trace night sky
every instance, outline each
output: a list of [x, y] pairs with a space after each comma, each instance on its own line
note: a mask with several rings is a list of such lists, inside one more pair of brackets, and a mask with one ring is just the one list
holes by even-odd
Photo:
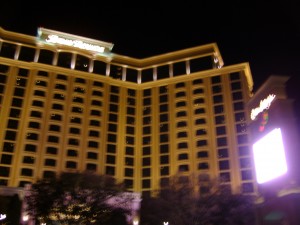
[[42, 27], [85, 37], [114, 43], [113, 53], [139, 58], [147, 57], [216, 42], [224, 59], [224, 66], [245, 62], [249, 62], [254, 82], [254, 90], [258, 88], [268, 76], [274, 74], [279, 75], [300, 76], [300, 15], [296, 1], [285, 0], [278, 3], [271, 1], [267, 3], [251, 1], [220, 1], [216, 0], [192, 1], [179, 1], [180, 3], [162, 1], [143, 1], [139, 4], [132, 4], [125, 1], [90, 1], [86, 0], [81, 2], [70, 1], [43, 1], [27, 4], [28, 1], [16, 2], [12, 0], [5, 1], [0, 10], [0, 25], [3, 29], [35, 36], [38, 27]]

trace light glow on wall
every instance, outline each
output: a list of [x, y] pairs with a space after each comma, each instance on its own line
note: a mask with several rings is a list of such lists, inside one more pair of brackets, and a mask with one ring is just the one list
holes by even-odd
[[283, 144], [281, 130], [280, 128], [276, 128], [267, 134], [255, 143], [253, 145], [253, 152], [254, 160], [256, 175], [257, 182], [260, 184], [270, 181], [280, 176], [285, 174], [287, 171], [287, 166], [285, 154], [285, 150]]

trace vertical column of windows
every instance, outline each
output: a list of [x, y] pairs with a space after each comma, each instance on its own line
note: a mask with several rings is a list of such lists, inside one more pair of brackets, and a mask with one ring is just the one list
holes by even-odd
[[[84, 102], [86, 94], [86, 88], [85, 81], [80, 78], [73, 78], [58, 74], [56, 78], [60, 80], [60, 84], [59, 87], [56, 83], [56, 89], [61, 91], [65, 97], [65, 101], [70, 104], [68, 108], [70, 117], [70, 123], [66, 126], [68, 127], [67, 134], [67, 149], [62, 153], [67, 156], [64, 163], [64, 168], [73, 170], [78, 169], [78, 162], [80, 154], [84, 154], [80, 152], [81, 147], [84, 146], [82, 135], [82, 129], [83, 125], [82, 123], [83, 119], [83, 115], [85, 112]], [[70, 83], [74, 84], [71, 86], [65, 86]], [[61, 88], [63, 84], [65, 88]], [[74, 79], [70, 81], [68, 81], [69, 79]], [[60, 129], [64, 131], [64, 128]], [[69, 88], [69, 90], [66, 89]]]
[[242, 89], [242, 83], [241, 76], [240, 72], [230, 73], [231, 89], [234, 113], [235, 117], [235, 125], [237, 136], [237, 142], [239, 151], [239, 159], [241, 175], [242, 183], [242, 192], [246, 193], [250, 193], [254, 192], [253, 179], [253, 170], [252, 166], [250, 153], [249, 148], [249, 144], [246, 118], [244, 100]]
[[[27, 131], [26, 135], [24, 153], [22, 163], [28, 167], [24, 170], [28, 172], [28, 177], [32, 177], [35, 171], [34, 169], [36, 166], [38, 157], [37, 154], [37, 149], [42, 147], [38, 144], [42, 137], [43, 132], [42, 132], [44, 124], [43, 123], [42, 116], [37, 116], [43, 114], [44, 108], [47, 107], [45, 103], [47, 103], [46, 98], [48, 94], [48, 73], [44, 71], [38, 71], [34, 80], [33, 81], [33, 94], [31, 98], [30, 105], [31, 110], [29, 119], [27, 124]], [[27, 180], [21, 180], [20, 183], [21, 186], [25, 184]], [[48, 139], [54, 141], [55, 137], [49, 136]]]
[[[208, 193], [210, 189], [209, 182], [210, 156], [211, 152], [209, 150], [208, 136], [207, 129], [207, 105], [205, 97], [206, 96], [205, 91], [205, 87], [203, 83], [203, 79], [197, 79], [192, 81], [192, 85], [193, 103], [192, 101], [193, 111], [193, 123], [194, 129], [193, 129], [196, 142], [195, 147], [197, 150], [196, 154], [197, 168], [199, 172], [199, 176], [198, 180], [199, 184], [199, 193], [204, 194]], [[202, 178], [205, 177], [205, 179]]]
[[188, 153], [189, 143], [187, 138], [188, 134], [187, 130], [188, 130], [187, 124], [188, 120], [188, 111], [186, 106], [188, 105], [187, 98], [186, 83], [182, 82], [175, 84], [175, 105], [180, 107], [176, 107], [175, 111], [175, 115], [177, 123], [184, 123], [187, 125], [178, 127], [177, 132], [177, 137], [178, 142], [177, 145], [177, 149], [179, 150], [177, 154], [177, 160], [179, 163], [178, 171], [181, 172], [187, 172], [190, 170], [189, 165], [187, 162], [189, 155]]
[[[119, 87], [115, 86], [110, 86], [109, 102], [110, 106], [109, 105], [108, 119], [108, 123], [107, 142], [107, 146], [106, 165], [105, 169], [107, 175], [110, 175], [115, 176], [116, 156], [117, 134], [118, 122], [118, 115], [117, 111], [119, 110], [119, 104], [120, 100], [119, 93]], [[114, 152], [111, 148], [111, 146], [114, 146]]]
[[[100, 146], [101, 135], [100, 131], [100, 127], [103, 115], [102, 116], [103, 106], [103, 82], [93, 82], [92, 92], [90, 98], [84, 98], [85, 101], [90, 101], [86, 103], [89, 105], [87, 110], [89, 122], [88, 131], [87, 142], [85, 147], [87, 150], [84, 157], [86, 162], [85, 169], [92, 171], [97, 171], [98, 167], [97, 163], [99, 158], [99, 152], [101, 151]], [[75, 83], [81, 83], [81, 85], [85, 84], [86, 80], [81, 79], [77, 78]], [[81, 104], [84, 105], [83, 101]], [[77, 98], [79, 97], [81, 96], [77, 96]]]
[[[21, 113], [22, 115], [22, 107], [28, 83], [29, 70], [20, 68], [17, 73], [14, 89], [13, 98], [11, 106], [8, 124], [8, 128], [15, 129], [10, 131], [15, 133], [13, 135], [15, 140], [17, 135], [17, 131], [19, 128], [19, 124], [21, 123], [20, 118], [22, 118]], [[20, 174], [20, 180], [19, 185], [21, 186], [25, 183], [30, 181], [30, 179], [33, 175], [34, 169], [33, 171], [35, 159], [29, 152], [24, 152], [22, 164]], [[36, 142], [39, 138], [39, 131], [32, 132], [28, 131], [25, 137], [26, 143], [30, 143], [34, 146], [31, 150], [35, 150], [36, 146]], [[33, 160], [28, 160], [30, 158]], [[29, 146], [24, 145], [27, 147]]]
[[135, 165], [134, 158], [135, 134], [136, 130], [135, 129], [134, 119], [136, 116], [136, 90], [131, 89], [127, 89], [127, 111], [126, 134], [125, 155], [125, 164], [124, 171], [125, 177], [124, 181], [126, 186], [129, 190], [132, 190], [133, 186], [133, 179], [135, 174], [134, 165]]
[[227, 133], [228, 133], [226, 125], [226, 114], [224, 105], [223, 86], [221, 79], [221, 76], [215, 76], [211, 78], [211, 87], [213, 104], [215, 128], [217, 147], [218, 163], [219, 175], [222, 185], [229, 185], [231, 181], [229, 153], [227, 139]]
[[[57, 168], [57, 160], [59, 153], [59, 148], [61, 141], [61, 122], [63, 119], [64, 112], [63, 112], [65, 104], [64, 105], [65, 87], [67, 86], [62, 83], [54, 87], [53, 93], [52, 91], [52, 87], [50, 87], [50, 80], [48, 72], [44, 71], [38, 71], [35, 83], [34, 89], [46, 93], [42, 96], [33, 96], [32, 108], [43, 110], [46, 108], [50, 108], [49, 113], [49, 120], [47, 120], [47, 127], [44, 128], [49, 130], [45, 133], [46, 137], [45, 150], [45, 155], [43, 163], [44, 166], [43, 177], [47, 177], [54, 176]], [[31, 120], [33, 123], [38, 121], [40, 129], [45, 126], [43, 122], [42, 118], [33, 118]], [[46, 101], [47, 95], [51, 95], [51, 101]], [[40, 102], [40, 105], [36, 104], [36, 100]], [[63, 80], [66, 79], [65, 75]], [[58, 76], [62, 77], [63, 75]]]
[[151, 141], [152, 131], [152, 115], [153, 111], [152, 104], [152, 89], [145, 89], [146, 90], [143, 90], [142, 108], [143, 106], [142, 123], [142, 147], [143, 151], [142, 156], [142, 185], [143, 191], [149, 190], [151, 186], [151, 181], [150, 177], [152, 176], [151, 165], [152, 165], [151, 158], [151, 154], [152, 150], [151, 146], [152, 139]]
[[170, 138], [169, 133], [170, 131], [169, 126], [170, 128], [169, 107], [169, 103], [168, 86], [162, 86], [160, 87], [159, 88], [159, 121], [159, 148], [160, 152], [159, 152], [160, 174], [161, 178], [160, 179], [160, 186], [163, 187], [167, 185], [168, 185], [169, 181], [170, 171]]
[[[12, 137], [16, 135], [16, 129], [18, 128], [20, 113], [21, 108], [23, 99], [18, 97], [18, 102], [19, 104], [11, 102], [10, 112], [7, 123], [4, 123], [2, 125], [4, 128], [6, 124], [5, 135], [4, 141], [1, 143], [1, 147], [2, 151], [0, 155], [0, 185], [8, 186], [8, 181], [10, 174], [10, 169], [12, 165], [12, 162], [15, 149], [15, 138]], [[3, 104], [4, 98], [4, 94], [6, 90], [8, 79], [8, 75], [9, 67], [5, 65], [0, 65], [0, 116], [2, 116], [2, 110], [4, 109]], [[4, 121], [4, 119], [1, 120]]]

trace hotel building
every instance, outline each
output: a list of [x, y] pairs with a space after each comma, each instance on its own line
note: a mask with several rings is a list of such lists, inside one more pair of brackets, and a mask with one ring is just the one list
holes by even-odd
[[38, 179], [52, 176], [62, 171], [93, 171], [114, 176], [118, 181], [124, 181], [128, 190], [146, 195], [165, 186], [171, 177], [178, 174], [183, 177], [189, 177], [193, 183], [196, 192], [200, 194], [208, 192], [212, 181], [219, 179], [235, 193], [252, 194], [256, 192], [256, 183], [252, 160], [249, 133], [247, 126], [250, 117], [246, 105], [252, 94], [253, 81], [248, 62], [225, 66], [216, 43], [203, 45], [141, 59], [112, 53], [113, 44], [42, 28], [38, 29], [37, 36], [31, 36], [5, 30], [0, 27], [0, 186], [10, 188], [22, 188], [27, 183], [33, 183]]

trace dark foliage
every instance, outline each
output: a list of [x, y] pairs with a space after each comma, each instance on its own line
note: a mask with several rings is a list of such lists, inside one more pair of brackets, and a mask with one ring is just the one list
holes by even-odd
[[58, 178], [43, 179], [32, 185], [25, 197], [25, 201], [27, 205], [26, 210], [30, 216], [41, 222], [45, 222], [48, 224], [53, 224], [58, 222], [61, 224], [85, 224], [106, 225], [110, 225], [115, 218], [119, 220], [124, 219], [123, 224], [126, 224], [126, 214], [130, 212], [122, 206], [132, 199], [128, 198], [124, 198], [115, 205], [109, 204], [108, 201], [113, 198], [119, 196], [124, 191], [123, 184], [117, 184], [113, 178], [109, 176], [102, 176], [91, 173], [62, 173]]
[[194, 186], [187, 180], [178, 179], [178, 177], [174, 177], [168, 186], [163, 189], [154, 197], [143, 197], [141, 208], [141, 225], [164, 225], [164, 222], [169, 222], [169, 225], [252, 225], [255, 223], [254, 200], [252, 196], [237, 194], [233, 194], [229, 191], [221, 186], [215, 186], [210, 193], [200, 196], [195, 193]]

